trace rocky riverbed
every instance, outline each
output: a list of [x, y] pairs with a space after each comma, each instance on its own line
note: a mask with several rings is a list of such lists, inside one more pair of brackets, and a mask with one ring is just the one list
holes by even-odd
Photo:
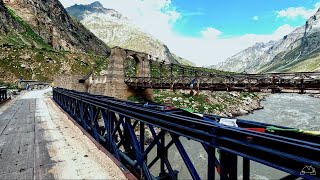
[[190, 95], [190, 91], [183, 90], [175, 91], [177, 92], [166, 90], [158, 90], [154, 92], [154, 101], [158, 103], [165, 104], [179, 108], [190, 108], [196, 112], [213, 114], [218, 115], [232, 117], [244, 115], [250, 113], [255, 110], [262, 109], [263, 107], [260, 102], [269, 94], [263, 93], [234, 92], [221, 92], [201, 91], [200, 94]]

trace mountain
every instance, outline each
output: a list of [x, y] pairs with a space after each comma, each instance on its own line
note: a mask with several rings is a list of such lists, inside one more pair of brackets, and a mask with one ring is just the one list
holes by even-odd
[[187, 66], [196, 66], [196, 64], [184, 58], [178, 56], [174, 54], [172, 54], [175, 59], [181, 64]]
[[285, 49], [279, 53], [269, 62], [264, 65], [258, 72], [276, 72], [299, 71], [316, 71], [320, 70], [320, 53], [319, 49], [320, 45], [320, 8], [316, 13], [316, 14], [311, 17], [306, 21], [305, 25], [298, 28], [287, 36], [284, 36], [283, 41], [289, 38], [293, 39], [291, 44], [284, 47]]
[[164, 60], [168, 63], [178, 63], [178, 62], [174, 55], [170, 51], [167, 46], [147, 33], [142, 30], [133, 23], [132, 21], [113, 9], [104, 8], [100, 2], [95, 2], [88, 5], [75, 5], [70, 7], [66, 9], [69, 13], [72, 16], [79, 20], [98, 37], [104, 41], [104, 42], [112, 47], [117, 46], [124, 48], [129, 49], [140, 52], [144, 52], [153, 56], [158, 57], [160, 61]]
[[310, 71], [316, 71], [320, 70], [320, 49], [319, 51], [320, 43], [320, 8], [315, 14], [306, 21], [305, 25], [297, 28], [292, 32], [276, 42], [262, 43], [258, 43], [253, 46], [248, 48], [217, 65], [213, 66], [221, 70], [228, 70], [236, 72], [240, 72], [245, 71], [250, 73], [281, 72]]
[[46, 44], [40, 36], [33, 32], [29, 25], [27, 24], [11, 10], [6, 8], [6, 7], [2, 0], [0, 2], [0, 44], [13, 44], [20, 45], [25, 46], [23, 45], [33, 46], [39, 48], [44, 48], [53, 49], [47, 44]]
[[[85, 44], [83, 49], [78, 43], [79, 47], [74, 52], [70, 51], [62, 51], [56, 50], [41, 37], [45, 33], [39, 34], [33, 30], [32, 26], [17, 14], [15, 10], [11, 9], [12, 4], [6, 7], [2, 0], [0, 0], [0, 82], [13, 83], [17, 81], [21, 76], [25, 79], [31, 79], [47, 81], [53, 80], [53, 76], [61, 74], [72, 74], [77, 75], [86, 74], [99, 64], [99, 68], [95, 70], [98, 73], [107, 68], [108, 62], [108, 58], [105, 56], [95, 54], [83, 53], [82, 51], [86, 50]], [[97, 51], [97, 53], [108, 54], [109, 48], [105, 45], [101, 46], [108, 49], [101, 51]], [[48, 16], [52, 19], [59, 19], [55, 15], [48, 12]], [[38, 4], [33, 11], [37, 12]], [[49, 4], [41, 4], [44, 6], [52, 6]], [[15, 9], [21, 11], [16, 5]], [[85, 33], [90, 34], [90, 33], [87, 29]], [[60, 24], [57, 28], [63, 28]], [[60, 31], [71, 31], [67, 29]], [[24, 2], [28, 4], [32, 1]], [[49, 8], [47, 7], [41, 7], [40, 9], [45, 8]], [[93, 43], [93, 41], [91, 41], [87, 43]], [[99, 43], [96, 47], [100, 47]], [[20, 4], [23, 1], [19, 1]]]
[[[237, 72], [252, 72], [252, 68], [253, 69], [261, 64], [263, 59], [261, 57], [265, 54], [268, 54], [269, 49], [276, 43], [273, 41], [271, 41], [267, 43], [257, 43], [251, 47], [248, 48], [231, 57], [215, 66], [211, 66], [211, 68], [222, 69], [226, 71]], [[260, 57], [262, 61], [258, 61], [260, 60]]]
[[13, 18], [11, 16], [8, 11], [7, 11], [5, 6], [2, 0], [0, 2], [0, 20], [1, 18], [0, 25], [0, 32], [3, 33], [7, 34], [14, 29], [16, 33], [17, 32], [21, 32], [26, 30], [20, 24], [20, 23]]
[[42, 39], [56, 50], [62, 50], [74, 52], [80, 52], [97, 54], [104, 55], [110, 55], [110, 48], [106, 44], [96, 37], [79, 22], [76, 20], [71, 18], [68, 14], [61, 3], [57, 0], [45, 0], [47, 1], [39, 0], [6, 0], [5, 2], [7, 6], [11, 9], [29, 25], [35, 33], [39, 35]]

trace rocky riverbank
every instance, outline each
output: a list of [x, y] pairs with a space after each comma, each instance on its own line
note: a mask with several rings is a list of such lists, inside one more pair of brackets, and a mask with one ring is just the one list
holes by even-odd
[[[190, 91], [186, 90], [173, 91], [169, 90], [154, 90], [154, 102], [167, 105], [172, 106], [179, 108], [186, 108], [191, 109], [195, 112], [212, 114], [229, 117], [235, 117], [251, 113], [255, 110], [262, 109], [261, 101], [269, 94], [265, 93], [259, 93], [237, 92], [221, 92], [201, 91], [200, 94], [194, 95], [190, 95]], [[147, 125], [145, 128], [145, 141], [148, 145], [153, 139], [152, 133]], [[139, 138], [140, 132], [140, 128], [139, 123], [135, 129], [135, 133]], [[153, 129], [158, 133], [160, 130], [158, 127]], [[138, 101], [134, 97], [132, 100]]]
[[320, 94], [311, 94], [308, 96], [316, 98], [320, 98]]
[[202, 91], [197, 95], [190, 95], [190, 91], [180, 90], [175, 92], [166, 90], [154, 90], [154, 101], [158, 103], [165, 104], [173, 106], [180, 108], [190, 108], [196, 112], [212, 114], [231, 117], [239, 116], [250, 113], [255, 110], [261, 109], [263, 108], [260, 102], [269, 94], [263, 93], [259, 93], [237, 92], [220, 92]]

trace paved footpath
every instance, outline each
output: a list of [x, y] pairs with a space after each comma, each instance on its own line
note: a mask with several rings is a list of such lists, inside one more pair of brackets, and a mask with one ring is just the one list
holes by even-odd
[[54, 103], [46, 93], [51, 90], [45, 90], [28, 92], [0, 107], [0, 179], [126, 179], [123, 172], [120, 169], [113, 161], [96, 147], [67, 117]]

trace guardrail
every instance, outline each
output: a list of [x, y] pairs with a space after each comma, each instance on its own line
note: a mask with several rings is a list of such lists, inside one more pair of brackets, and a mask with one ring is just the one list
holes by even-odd
[[9, 98], [7, 93], [7, 89], [5, 88], [0, 88], [0, 103], [7, 101]]
[[[219, 123], [222, 117], [210, 115], [198, 116], [179, 109], [171, 110], [166, 110], [166, 107], [155, 104], [144, 104], [121, 100], [110, 97], [95, 95], [57, 88], [53, 89], [53, 98], [62, 109], [66, 112], [89, 133], [117, 159], [140, 179], [150, 179], [159, 178], [178, 179], [178, 171], [174, 167], [169, 157], [173, 145], [175, 145], [178, 152], [192, 179], [200, 179], [199, 173], [186, 150], [181, 142], [181, 137], [187, 138], [191, 141], [200, 143], [207, 155], [206, 179], [215, 179], [218, 175], [220, 179], [238, 179], [238, 157], [243, 157], [242, 169], [243, 179], [250, 179], [250, 161], [254, 161], [288, 173], [287, 179], [294, 179], [300, 177], [308, 179], [320, 179], [320, 137], [303, 134], [299, 135], [287, 133], [259, 132], [246, 129], [246, 127], [254, 128], [265, 127], [271, 125], [250, 121], [238, 120], [239, 127], [227, 126]], [[300, 173], [305, 166], [314, 167], [318, 174]], [[146, 143], [145, 134], [146, 128], [151, 132], [153, 139]], [[150, 160], [151, 152], [155, 148], [156, 156]], [[154, 167], [156, 163], [159, 167], [155, 173]], [[280, 128], [287, 127], [274, 126]]]

